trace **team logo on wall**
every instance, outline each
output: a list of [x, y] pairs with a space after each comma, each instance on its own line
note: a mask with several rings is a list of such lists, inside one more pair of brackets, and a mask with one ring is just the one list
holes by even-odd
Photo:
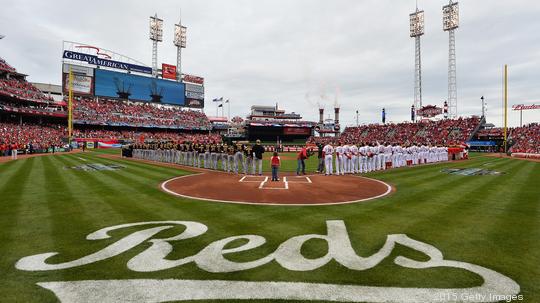
[[439, 107], [432, 105], [428, 105], [423, 107], [417, 111], [417, 115], [420, 116], [428, 118], [430, 118], [434, 117], [443, 113], [443, 109]]
[[[249, 234], [229, 237], [212, 242], [193, 255], [180, 258], [169, 256], [175, 250], [181, 249], [182, 242], [201, 236], [209, 229], [206, 225], [192, 221], [157, 221], [122, 224], [101, 229], [89, 234], [85, 240], [96, 241], [98, 250], [80, 258], [72, 260], [66, 259], [61, 252], [48, 252], [22, 258], [14, 265], [18, 270], [31, 271], [58, 271], [81, 267], [111, 259], [124, 254], [132, 256], [126, 265], [129, 270], [139, 273], [153, 273], [183, 266], [196, 266], [203, 272], [223, 274], [251, 270], [274, 262], [285, 270], [296, 272], [308, 272], [321, 269], [330, 262], [336, 262], [351, 271], [363, 271], [372, 269], [391, 256], [397, 244], [424, 254], [420, 261], [403, 256], [392, 257], [392, 262], [398, 266], [415, 270], [434, 268], [451, 268], [475, 274], [484, 280], [480, 286], [464, 288], [438, 288], [374, 286], [332, 284], [331, 280], [321, 283], [290, 282], [273, 280], [268, 281], [170, 279], [140, 279], [90, 280], [38, 282], [39, 286], [53, 292], [61, 302], [162, 302], [196, 300], [240, 299], [293, 300], [352, 302], [456, 302], [466, 298], [468, 302], [497, 302], [519, 294], [520, 286], [510, 278], [486, 267], [460, 261], [445, 259], [442, 252], [434, 246], [411, 238], [404, 234], [389, 234], [381, 248], [370, 256], [359, 256], [352, 245], [345, 223], [340, 220], [326, 221], [326, 233], [295, 236], [282, 242], [272, 253], [255, 260], [244, 262], [233, 261], [226, 256], [259, 248], [267, 242], [263, 236]], [[325, 241], [327, 245], [326, 255], [318, 258], [306, 258], [302, 253], [302, 247], [306, 242], [315, 239]], [[118, 234], [116, 230], [131, 229], [135, 227], [144, 228], [133, 232], [111, 243], [111, 234]], [[184, 231], [165, 238], [157, 237], [160, 233], [180, 226]], [[231, 246], [233, 242], [243, 244]]]

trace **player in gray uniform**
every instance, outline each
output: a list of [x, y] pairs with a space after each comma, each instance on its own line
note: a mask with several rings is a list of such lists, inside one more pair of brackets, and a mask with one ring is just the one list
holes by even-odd
[[216, 142], [213, 142], [210, 149], [211, 155], [211, 165], [212, 169], [217, 170], [218, 168], [218, 158], [219, 154], [218, 145], [217, 146]]
[[243, 155], [244, 145], [242, 144], [236, 144], [236, 147], [234, 157], [234, 171], [237, 175], [239, 173], [240, 169], [240, 165], [244, 164], [243, 163]]
[[244, 147], [244, 153], [243, 166], [244, 174], [246, 175], [250, 174], [249, 171], [252, 170], [253, 175], [255, 172], [253, 168], [254, 160], [253, 162], [254, 156], [253, 151], [251, 145], [247, 144]]

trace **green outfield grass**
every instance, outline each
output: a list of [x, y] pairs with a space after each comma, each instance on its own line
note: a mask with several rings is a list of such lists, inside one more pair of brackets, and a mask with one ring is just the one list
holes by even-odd
[[[108, 279], [201, 279], [311, 282], [378, 286], [455, 288], [479, 286], [483, 279], [466, 271], [452, 268], [411, 269], [398, 266], [389, 257], [374, 268], [364, 271], [350, 270], [333, 261], [319, 269], [303, 272], [286, 270], [275, 262], [251, 270], [229, 273], [210, 273], [200, 269], [192, 263], [161, 271], [144, 273], [128, 270], [126, 263], [150, 245], [144, 244], [111, 259], [71, 269], [32, 272], [17, 270], [14, 264], [23, 257], [48, 252], [60, 252], [49, 262], [59, 263], [76, 259], [94, 252], [141, 228], [114, 231], [110, 240], [86, 241], [87, 234], [105, 227], [132, 222], [176, 220], [200, 222], [210, 227], [206, 234], [193, 239], [177, 241], [169, 258], [176, 259], [194, 254], [213, 241], [236, 235], [253, 234], [264, 236], [268, 241], [260, 248], [228, 256], [233, 261], [255, 260], [273, 252], [280, 243], [296, 235], [326, 232], [325, 220], [343, 220], [347, 227], [352, 244], [358, 255], [367, 256], [380, 250], [388, 234], [405, 234], [414, 239], [433, 245], [443, 252], [445, 258], [480, 265], [510, 277], [520, 285], [525, 302], [540, 302], [540, 163], [475, 155], [468, 161], [401, 169], [367, 174], [395, 186], [396, 192], [384, 198], [349, 205], [305, 207], [238, 205], [191, 200], [174, 197], [159, 190], [159, 184], [168, 179], [189, 173], [182, 170], [126, 160], [113, 160], [99, 157], [99, 153], [119, 153], [112, 150], [31, 158], [0, 164], [0, 302], [56, 302], [53, 293], [35, 285], [39, 282]], [[504, 172], [499, 176], [465, 176], [442, 173], [442, 168], [482, 168]], [[81, 171], [68, 168], [89, 163], [119, 164], [126, 167], [115, 171]], [[301, 250], [305, 257], [315, 258], [326, 254], [326, 244], [322, 241], [310, 241]], [[426, 256], [399, 244], [390, 257], [402, 255], [424, 261]], [[283, 161], [282, 171], [294, 171], [296, 167], [295, 154], [281, 154], [293, 159]], [[316, 155], [307, 161], [307, 171], [315, 171]], [[176, 235], [181, 229], [162, 232], [161, 237]]]

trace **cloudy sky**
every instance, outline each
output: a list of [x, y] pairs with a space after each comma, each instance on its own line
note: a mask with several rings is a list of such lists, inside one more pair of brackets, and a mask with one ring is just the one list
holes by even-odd
[[[207, 115], [215, 115], [216, 109], [211, 99], [222, 96], [231, 100], [231, 115], [245, 116], [253, 104], [273, 105], [277, 102], [283, 109], [300, 113], [307, 119], [316, 120], [318, 104], [324, 105], [328, 114], [337, 100], [342, 109], [341, 122], [349, 126], [356, 123], [356, 109], [360, 111], [360, 123], [379, 122], [381, 108], [386, 107], [388, 121], [407, 121], [413, 100], [414, 40], [409, 37], [409, 13], [415, 9], [415, 0], [262, 0], [116, 1], [3, 0], [0, 15], [0, 34], [7, 36], [0, 41], [0, 55], [21, 72], [28, 74], [30, 81], [61, 84], [62, 40], [76, 41], [116, 51], [151, 65], [151, 44], [148, 38], [148, 17], [156, 12], [164, 21], [164, 42], [159, 45], [159, 62], [175, 64], [176, 50], [172, 43], [174, 23], [181, 22], [188, 27], [188, 48], [183, 51], [183, 72], [205, 77]], [[458, 114], [464, 116], [481, 113], [480, 97], [484, 94], [488, 103], [488, 121], [500, 126], [502, 119], [502, 65], [509, 64], [509, 104], [540, 103], [540, 3], [536, 0], [496, 1], [464, 0], [460, 2], [460, 27], [456, 32], [457, 48]], [[442, 7], [447, 1], [419, 0], [419, 8], [425, 10], [426, 30], [422, 39], [424, 104], [441, 105], [447, 94], [448, 33], [442, 31]], [[540, 110], [524, 112], [524, 122], [539, 122]], [[519, 125], [519, 113], [509, 111], [510, 125]]]

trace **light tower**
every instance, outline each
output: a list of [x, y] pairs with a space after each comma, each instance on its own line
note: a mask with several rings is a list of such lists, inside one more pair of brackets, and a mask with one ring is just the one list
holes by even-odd
[[422, 107], [422, 84], [421, 61], [421, 37], [424, 33], [424, 11], [419, 11], [417, 5], [416, 11], [410, 14], [410, 37], [415, 38], [415, 69], [414, 102], [414, 106], [416, 110], [420, 110]]
[[449, 117], [453, 119], [457, 117], [457, 90], [456, 67], [455, 33], [455, 31], [459, 25], [459, 11], [458, 2], [449, 1], [450, 4], [443, 6], [443, 30], [449, 32], [449, 46], [448, 69], [448, 97]]
[[174, 44], [177, 48], [177, 79], [180, 83], [182, 81], [181, 60], [181, 50], [182, 48], [186, 48], [186, 35], [187, 29], [186, 27], [181, 25], [181, 21], [177, 24], [175, 24]]
[[162, 28], [163, 24], [163, 20], [158, 18], [156, 13], [154, 17], [150, 16], [150, 21], [149, 27], [150, 33], [150, 38], [153, 42], [152, 57], [152, 75], [156, 78], [158, 69], [157, 64], [157, 43], [162, 41], [163, 33]]

